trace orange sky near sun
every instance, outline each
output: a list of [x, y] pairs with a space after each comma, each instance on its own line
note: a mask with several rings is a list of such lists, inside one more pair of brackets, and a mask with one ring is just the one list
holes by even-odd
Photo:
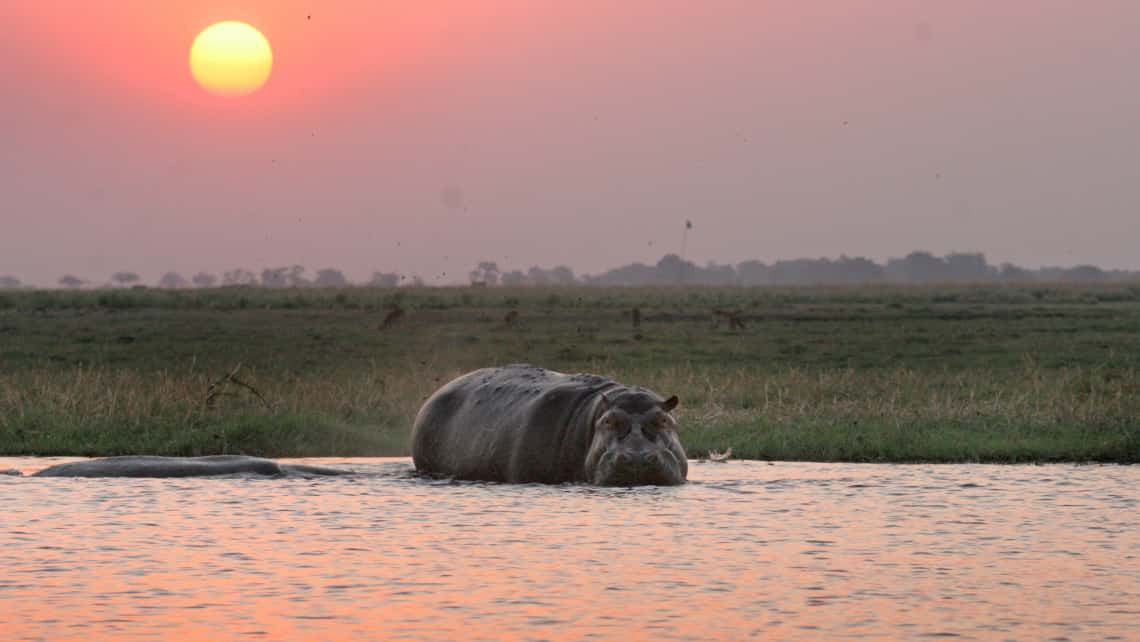
[[[554, 48], [588, 46], [589, 38], [579, 43], [575, 28], [600, 20], [594, 4], [560, 6], [559, 2], [537, 11], [529, 0], [501, 0], [488, 4], [457, 0], [409, 2], [278, 0], [97, 0], [45, 0], [16, 7], [13, 51], [37, 66], [25, 71], [24, 92], [42, 95], [50, 110], [75, 95], [92, 104], [102, 104], [108, 114], [152, 122], [173, 139], [196, 138], [186, 128], [204, 127], [233, 134], [227, 150], [240, 156], [253, 153], [268, 139], [280, 140], [281, 128], [300, 125], [304, 129], [348, 128], [345, 112], [364, 118], [369, 113], [398, 124], [402, 113], [422, 109], [414, 104], [423, 96], [432, 104], [445, 99], [453, 84], [478, 85], [477, 75], [488, 68], [505, 69], [508, 76], [522, 76], [541, 63], [530, 59], [534, 52], [559, 41], [553, 30], [572, 35]], [[275, 63], [268, 83], [255, 93], [236, 99], [220, 98], [202, 90], [193, 79], [186, 60], [193, 40], [203, 28], [223, 20], [246, 21], [264, 34], [271, 44]], [[486, 83], [479, 91], [494, 95], [509, 93], [518, 86], [509, 82]]]
[[217, 100], [203, 93], [189, 75], [186, 60], [191, 42], [204, 27], [224, 19], [250, 22], [272, 42], [276, 65], [270, 84], [248, 100], [261, 102], [260, 108], [297, 108], [307, 101], [326, 96], [328, 91], [351, 86], [352, 80], [384, 69], [390, 78], [398, 78], [400, 67], [424, 60], [425, 49], [432, 46], [434, 24], [425, 24], [423, 14], [400, 10], [401, 3], [381, 3], [355, 0], [321, 3], [298, 0], [253, 0], [245, 2], [216, 2], [189, 0], [90, 2], [79, 0], [46, 0], [15, 7], [34, 28], [13, 35], [41, 53], [55, 67], [46, 73], [72, 75], [109, 93], [122, 92], [142, 101], [212, 104]]

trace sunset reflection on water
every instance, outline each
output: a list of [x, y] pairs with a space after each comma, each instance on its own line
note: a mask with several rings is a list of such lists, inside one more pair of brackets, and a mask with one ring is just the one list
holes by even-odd
[[[690, 484], [676, 488], [607, 489], [428, 482], [412, 477], [408, 460], [324, 460], [366, 473], [355, 478], [121, 480], [0, 478], [0, 640], [57, 640], [201, 639], [332, 640], [826, 639], [956, 637], [960, 639], [1133, 639], [1140, 614], [1140, 519], [1136, 518], [1140, 468], [1100, 466], [924, 466], [732, 463], [692, 465]], [[30, 472], [47, 465], [44, 460], [0, 459], [0, 467]]]

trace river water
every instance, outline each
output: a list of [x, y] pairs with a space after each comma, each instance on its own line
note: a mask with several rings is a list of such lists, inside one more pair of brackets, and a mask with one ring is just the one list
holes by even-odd
[[[406, 459], [301, 460], [355, 469], [363, 475], [349, 478], [284, 479], [230, 478], [162, 480], [0, 478], [0, 640], [745, 640], [948, 639], [973, 640], [1140, 640], [1140, 467], [1095, 466], [861, 465], [742, 462], [692, 464], [686, 487], [626, 489], [434, 482], [414, 478]], [[61, 459], [0, 459], [0, 467], [32, 472]]]

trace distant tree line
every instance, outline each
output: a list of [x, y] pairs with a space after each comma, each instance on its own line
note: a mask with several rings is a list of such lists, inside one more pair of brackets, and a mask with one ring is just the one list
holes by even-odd
[[1035, 270], [1022, 268], [1006, 262], [996, 266], [989, 264], [982, 253], [952, 253], [940, 258], [928, 252], [915, 251], [902, 258], [889, 259], [884, 266], [867, 258], [853, 257], [782, 260], [769, 264], [754, 260], [732, 265], [711, 262], [702, 267], [672, 254], [666, 255], [654, 265], [635, 263], [610, 270], [600, 275], [583, 277], [583, 282], [592, 285], [658, 285], [681, 284], [717, 285], [832, 285], [888, 283], [989, 282], [1102, 282], [1140, 279], [1140, 271], [1106, 271], [1092, 265], [1081, 265], [1073, 267], [1045, 267]]
[[[558, 266], [551, 268], [532, 267], [527, 270], [501, 270], [496, 262], [482, 261], [467, 275], [472, 286], [645, 285], [832, 285], [888, 283], [984, 282], [1108, 282], [1140, 279], [1140, 271], [1107, 271], [1091, 265], [1029, 269], [1006, 263], [991, 265], [982, 253], [952, 253], [941, 257], [917, 250], [902, 258], [890, 258], [885, 265], [860, 257], [781, 260], [770, 264], [751, 259], [734, 265], [711, 262], [702, 267], [673, 254], [664, 255], [656, 264], [632, 263], [595, 275], [576, 276], [570, 267]], [[310, 276], [302, 265], [262, 269], [259, 274], [242, 267], [217, 275], [201, 271], [188, 278], [174, 271], [161, 275], [156, 286], [167, 289], [230, 287], [298, 288], [333, 288], [355, 286], [389, 288], [426, 285], [422, 278], [391, 272], [375, 272], [367, 282], [353, 283], [339, 270], [330, 268], [320, 269]], [[57, 282], [60, 287], [70, 289], [91, 287], [114, 288], [143, 287], [142, 278], [135, 272], [117, 272], [101, 285], [70, 274], [61, 277]], [[18, 278], [0, 275], [0, 290], [27, 288]]]
[[579, 282], [576, 278], [572, 269], [566, 266], [559, 266], [549, 269], [545, 269], [538, 267], [531, 267], [525, 273], [519, 269], [506, 272], [500, 271], [496, 262], [483, 261], [479, 263], [478, 267], [468, 274], [472, 284], [515, 286], [532, 285], [536, 286], [553, 285], [571, 285]]

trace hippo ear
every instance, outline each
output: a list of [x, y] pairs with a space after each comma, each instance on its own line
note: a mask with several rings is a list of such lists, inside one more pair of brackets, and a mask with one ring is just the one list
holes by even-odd
[[677, 396], [673, 395], [663, 402], [663, 406], [666, 411], [670, 412], [679, 405], [679, 400]]

